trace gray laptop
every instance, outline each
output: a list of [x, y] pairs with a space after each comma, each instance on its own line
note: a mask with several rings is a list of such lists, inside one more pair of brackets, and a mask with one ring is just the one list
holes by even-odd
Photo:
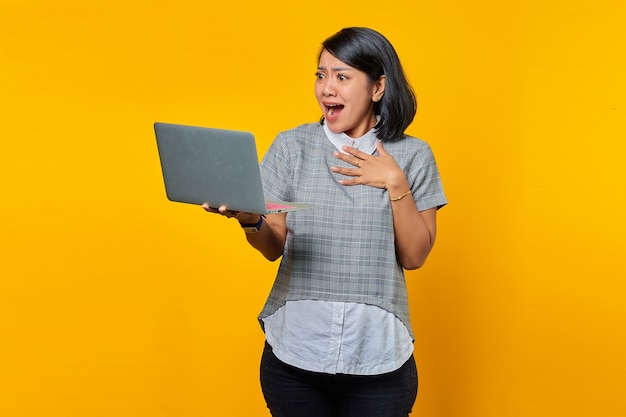
[[280, 201], [266, 201], [264, 196], [255, 141], [251, 133], [238, 131], [156, 122], [154, 126], [158, 150], [167, 197], [170, 201], [200, 205], [206, 202], [216, 208], [224, 205], [231, 210], [254, 213], [269, 214], [309, 208], [314, 206]]

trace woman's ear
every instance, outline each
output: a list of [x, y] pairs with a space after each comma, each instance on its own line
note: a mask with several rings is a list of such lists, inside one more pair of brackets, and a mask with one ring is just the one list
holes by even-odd
[[386, 83], [386, 79], [385, 75], [382, 75], [374, 84], [374, 86], [372, 96], [372, 100], [373, 102], [377, 102], [381, 100], [384, 94], [385, 90]]

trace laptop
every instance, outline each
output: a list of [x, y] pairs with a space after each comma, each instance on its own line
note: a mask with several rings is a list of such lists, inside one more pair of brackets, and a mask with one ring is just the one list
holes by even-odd
[[158, 150], [167, 198], [171, 201], [199, 205], [208, 202], [211, 207], [217, 208], [223, 205], [230, 210], [253, 213], [268, 214], [313, 208], [315, 206], [281, 201], [265, 201], [254, 135], [248, 132], [156, 122], [154, 126]]

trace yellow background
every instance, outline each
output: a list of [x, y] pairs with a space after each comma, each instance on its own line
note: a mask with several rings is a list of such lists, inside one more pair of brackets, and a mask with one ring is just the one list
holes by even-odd
[[420, 110], [408, 132], [429, 141], [435, 152], [451, 204], [440, 212], [438, 243], [425, 268], [408, 274], [421, 387], [413, 415], [435, 417], [626, 416], [626, 286], [623, 262], [626, 228], [624, 217], [626, 111], [626, 4], [622, 0], [432, 1], [355, 1], [304, 3], [285, 1], [57, 1], [0, 0], [0, 415], [14, 417], [268, 416], [258, 384], [258, 364], [263, 337], [255, 318], [269, 290], [277, 264], [268, 263], [247, 246], [235, 222], [209, 215], [196, 207], [166, 201], [152, 127], [154, 120], [254, 131], [262, 156], [277, 132], [320, 117], [313, 95], [314, 60], [321, 40], [344, 26], [361, 25], [378, 29], [395, 44], [419, 98]]

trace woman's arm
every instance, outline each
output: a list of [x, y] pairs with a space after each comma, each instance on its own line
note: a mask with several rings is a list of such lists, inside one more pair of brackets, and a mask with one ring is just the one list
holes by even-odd
[[[286, 219], [286, 213], [265, 215], [257, 233], [246, 233], [247, 241], [265, 257], [270, 261], [274, 261], [282, 255], [287, 236]], [[222, 215], [231, 218], [235, 218], [242, 224], [257, 224], [261, 218], [261, 214], [251, 213], [247, 213], [229, 210], [223, 206], [216, 209], [210, 207], [208, 203], [204, 203], [202, 206], [205, 211]]]
[[[286, 213], [280, 213], [276, 214], [270, 214], [265, 216], [261, 225], [257, 233], [246, 233], [247, 241], [270, 261], [274, 261], [282, 255], [286, 240], [287, 231], [286, 224]], [[241, 221], [241, 223], [246, 224], [258, 223], [259, 215], [256, 219], [249, 223]]]
[[[435, 242], [436, 230], [436, 213], [437, 209], [433, 208], [419, 212], [410, 193], [401, 198], [391, 202], [393, 218], [396, 251], [398, 260], [403, 268], [410, 270], [420, 268], [425, 262]], [[390, 198], [393, 199], [403, 194], [409, 189], [405, 179], [406, 186], [390, 186], [387, 188]]]

